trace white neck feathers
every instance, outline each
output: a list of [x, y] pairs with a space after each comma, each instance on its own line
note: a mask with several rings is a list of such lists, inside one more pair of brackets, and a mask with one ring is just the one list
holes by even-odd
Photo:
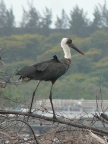
[[68, 59], [72, 59], [71, 58], [70, 48], [68, 46], [63, 48], [64, 53], [64, 57]]
[[63, 49], [64, 53], [64, 57], [67, 59], [71, 59], [71, 55], [69, 46], [66, 44], [66, 42], [67, 38], [63, 38], [61, 42], [61, 46]]

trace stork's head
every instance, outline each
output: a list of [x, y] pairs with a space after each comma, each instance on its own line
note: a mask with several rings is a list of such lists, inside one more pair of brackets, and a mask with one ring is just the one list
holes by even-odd
[[70, 48], [72, 48], [81, 54], [83, 55], [85, 54], [81, 51], [73, 44], [71, 39], [67, 38], [63, 38], [61, 42], [61, 46], [64, 50], [68, 49], [67, 50]]

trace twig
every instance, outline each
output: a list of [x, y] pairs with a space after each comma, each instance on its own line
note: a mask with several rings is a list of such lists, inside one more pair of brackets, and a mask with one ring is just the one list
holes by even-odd
[[103, 118], [104, 119], [108, 122], [108, 116], [106, 114], [102, 113], [101, 114], [101, 115]]
[[36, 144], [39, 144], [36, 137], [34, 132], [31, 126], [26, 122], [22, 120], [16, 120], [14, 121], [19, 121], [25, 123], [31, 130], [33, 134]]
[[13, 141], [10, 135], [5, 132], [4, 132], [0, 130], [0, 133], [6, 136], [10, 139], [10, 143], [13, 144]]
[[[17, 121], [21, 122], [25, 124], [29, 127], [32, 132], [33, 135], [36, 142], [36, 144], [39, 144], [36, 137], [34, 132], [32, 128], [26, 121], [17, 119], [18, 120], [14, 119], [9, 119], [11, 120], [7, 120], [6, 123], [8, 122]], [[5, 123], [4, 121], [3, 123]], [[12, 126], [12, 125], [11, 124], [11, 126]]]
[[9, 49], [8, 47], [7, 49], [5, 49], [2, 53], [1, 51], [0, 56]]

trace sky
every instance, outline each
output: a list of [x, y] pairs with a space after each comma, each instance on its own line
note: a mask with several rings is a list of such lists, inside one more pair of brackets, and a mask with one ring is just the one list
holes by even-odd
[[[70, 13], [70, 9], [71, 11], [77, 4], [81, 10], [82, 7], [84, 10], [84, 12], [87, 12], [87, 18], [92, 20], [93, 18], [93, 12], [96, 5], [98, 5], [98, 3], [102, 5], [104, 4], [104, 0], [29, 0], [29, 2], [33, 1], [34, 8], [35, 6], [37, 10], [42, 14], [42, 13], [45, 8], [46, 7], [50, 9], [52, 9], [53, 19], [56, 20], [56, 16], [58, 15], [59, 17], [61, 14], [61, 10], [64, 9], [68, 15]], [[22, 12], [22, 7], [24, 7], [27, 11], [28, 9], [28, 3], [27, 5], [28, 0], [4, 0], [4, 4], [5, 3], [7, 8], [13, 7], [13, 11], [15, 16], [15, 19], [17, 23], [21, 22], [22, 16], [23, 10]], [[108, 0], [106, 0], [107, 4], [108, 2], [107, 3]]]

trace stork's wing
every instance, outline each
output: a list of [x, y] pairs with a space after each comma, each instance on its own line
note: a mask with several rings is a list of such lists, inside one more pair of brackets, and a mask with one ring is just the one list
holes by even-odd
[[48, 61], [47, 63], [45, 62], [46, 63], [42, 63], [38, 65], [33, 65], [35, 66], [37, 71], [44, 71], [47, 67], [49, 65]]
[[21, 70], [17, 71], [16, 75], [20, 75], [22, 78], [27, 77], [28, 77], [33, 74], [37, 71], [43, 72], [48, 66], [51, 61], [53, 61], [53, 59], [49, 60], [48, 60], [36, 63], [35, 64], [23, 67]]
[[36, 71], [36, 67], [32, 66], [26, 66], [24, 67], [15, 74], [17, 75], [21, 75], [21, 77], [26, 77], [30, 75]]
[[36, 70], [39, 71], [43, 71], [48, 67], [51, 62], [60, 63], [60, 62], [55, 54], [53, 57], [53, 59], [41, 62], [37, 63], [31, 66], [37, 67], [36, 68]]

